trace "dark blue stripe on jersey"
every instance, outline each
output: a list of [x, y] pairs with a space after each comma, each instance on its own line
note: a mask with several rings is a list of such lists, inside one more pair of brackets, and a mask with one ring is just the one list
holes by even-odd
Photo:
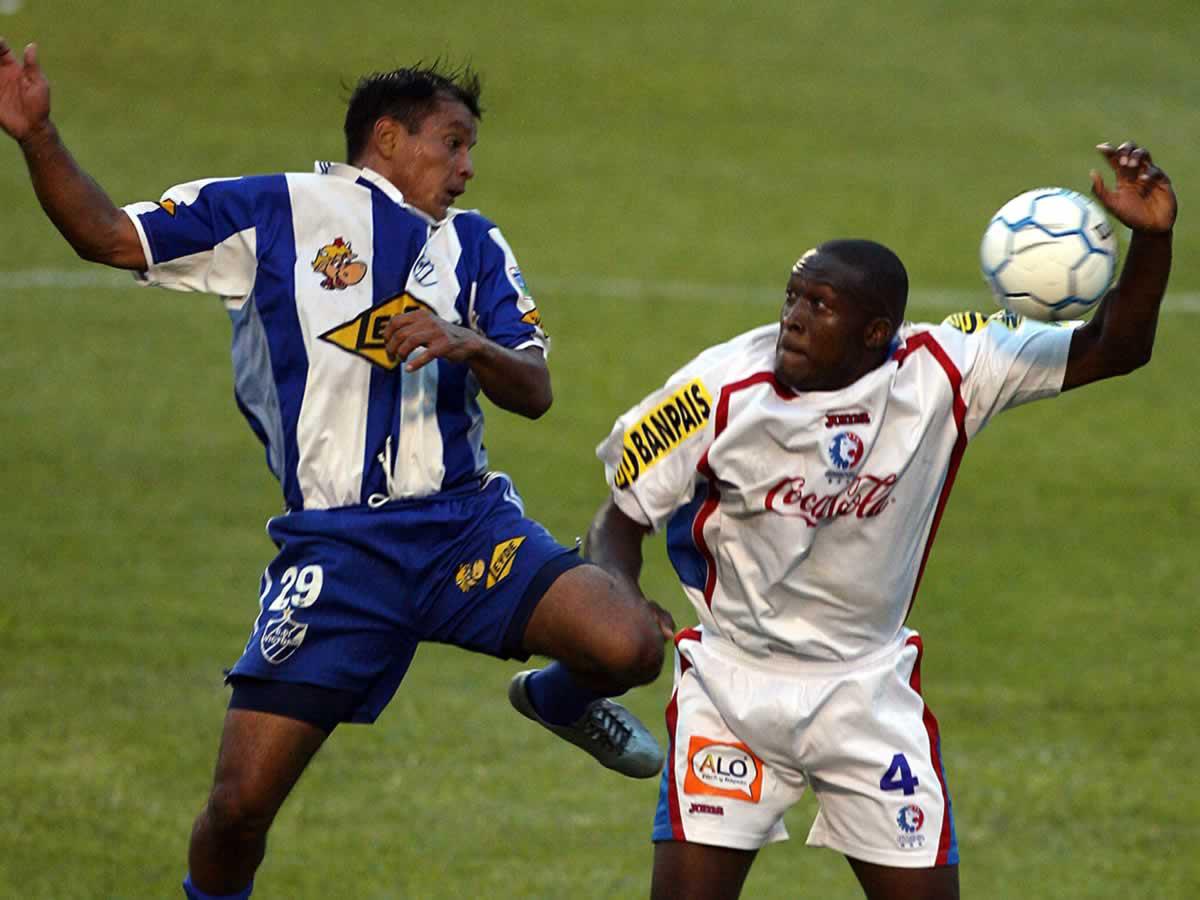
[[695, 518], [708, 495], [708, 483], [702, 482], [696, 485], [695, 495], [689, 503], [675, 511], [668, 522], [667, 531], [667, 549], [669, 558], [681, 582], [686, 586], [704, 591], [707, 577], [707, 563], [695, 545], [692, 533]]
[[488, 233], [495, 225], [481, 215], [471, 213], [457, 216], [452, 220], [464, 249], [457, 271], [465, 299], [460, 310], [465, 321], [472, 279], [477, 279], [477, 284], [474, 308], [480, 330], [491, 340], [505, 347], [514, 347], [536, 336], [535, 327], [521, 320], [522, 315], [516, 304], [518, 293], [509, 280], [508, 265], [503, 249]]
[[296, 250], [287, 180], [283, 174], [244, 180], [256, 182], [256, 194], [254, 204], [257, 228], [257, 249], [259, 265], [254, 291], [256, 307], [266, 332], [272, 372], [277, 388], [284, 444], [281, 478], [285, 502], [289, 509], [302, 509], [303, 501], [296, 472], [299, 456], [296, 433], [307, 377], [308, 359], [295, 302], [295, 280]]
[[[374, 235], [372, 252], [373, 282], [372, 305], [377, 305], [404, 292], [410, 271], [427, 239], [428, 228], [424, 221], [400, 207], [368, 180], [360, 178], [356, 183], [371, 190]], [[372, 365], [370, 381], [360, 502], [366, 502], [372, 494], [387, 494], [386, 477], [378, 456], [384, 451], [387, 438], [392, 437], [393, 462], [398, 450], [402, 395], [402, 378], [407, 377], [400, 366], [390, 371]]]
[[[177, 205], [173, 217], [162, 207], [139, 217], [145, 231], [155, 263], [159, 264], [185, 256], [208, 251], [231, 236], [255, 225], [257, 199], [264, 188], [264, 182], [280, 176], [256, 176], [210, 183], [204, 186], [191, 203]], [[155, 227], [159, 221], [170, 226], [160, 229]]]

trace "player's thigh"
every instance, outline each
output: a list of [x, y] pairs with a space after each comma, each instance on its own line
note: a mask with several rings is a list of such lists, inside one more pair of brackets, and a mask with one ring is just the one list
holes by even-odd
[[917, 869], [884, 866], [846, 857], [862, 887], [868, 900], [959, 900], [958, 865], [948, 865]]
[[753, 850], [743, 850], [678, 841], [662, 841], [655, 844], [651, 896], [652, 900], [731, 900], [738, 897], [757, 853]]
[[524, 649], [528, 652], [554, 657], [569, 667], [583, 671], [621, 671], [633, 673], [638, 681], [648, 681], [657, 676], [664, 654], [663, 641], [651, 609], [643, 600], [625, 589], [607, 573], [595, 565], [585, 564], [570, 569], [557, 577], [537, 602], [524, 632]]
[[249, 822], [265, 826], [269, 824], [314, 755], [327, 737], [327, 733], [313, 724], [277, 714], [241, 709], [231, 709], [226, 712], [209, 806], [219, 818], [233, 822]]

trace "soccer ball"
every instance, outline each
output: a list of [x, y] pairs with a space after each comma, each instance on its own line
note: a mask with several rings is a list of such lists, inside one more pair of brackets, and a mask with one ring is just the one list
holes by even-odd
[[1048, 321], [1076, 318], [1093, 307], [1104, 295], [1113, 280], [1118, 242], [1102, 208], [1084, 195], [1066, 188], [1048, 187], [1026, 191], [1007, 202], [993, 216], [984, 232], [980, 248], [981, 270], [999, 304], [1008, 311], [1037, 320]]

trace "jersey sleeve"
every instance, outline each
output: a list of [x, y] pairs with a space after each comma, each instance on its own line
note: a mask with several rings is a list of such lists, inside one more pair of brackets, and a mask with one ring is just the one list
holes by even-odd
[[257, 269], [257, 234], [255, 210], [261, 195], [271, 182], [268, 177], [202, 180], [175, 186], [166, 191], [158, 202], [135, 203], [124, 207], [139, 235], [148, 267], [136, 276], [141, 283], [177, 290], [210, 293], [226, 297], [243, 297], [251, 292]]
[[497, 227], [492, 226], [483, 237], [480, 246], [480, 272], [470, 310], [471, 325], [491, 340], [505, 347], [518, 350], [530, 347], [539, 347], [545, 353], [548, 348], [548, 337], [543, 329], [540, 313], [526, 286], [513, 251]]
[[606, 476], [615, 504], [630, 518], [657, 531], [665, 524], [674, 511], [691, 500], [697, 477], [697, 466], [712, 439], [714, 410], [713, 389], [702, 375], [685, 368], [671, 378], [663, 388], [653, 393], [618, 419], [607, 437], [597, 448], [597, 455], [604, 463]]
[[[971, 332], [957, 335], [963, 345], [962, 397], [966, 408], [965, 425], [968, 437], [973, 437], [999, 412], [1028, 402], [1056, 396], [1061, 392], [1072, 335], [1079, 323], [1042, 323], [999, 313], [985, 320]], [[956, 325], [943, 325], [944, 328], [963, 330]]]

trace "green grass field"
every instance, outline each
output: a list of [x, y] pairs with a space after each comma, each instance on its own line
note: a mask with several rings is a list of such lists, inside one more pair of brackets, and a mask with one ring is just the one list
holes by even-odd
[[[309, 168], [313, 159], [340, 158], [344, 84], [361, 72], [439, 55], [470, 59], [484, 72], [486, 110], [469, 201], [502, 224], [554, 334], [555, 408], [535, 424], [492, 411], [488, 442], [493, 464], [513, 474], [531, 513], [565, 541], [583, 532], [605, 489], [592, 449], [616, 416], [700, 348], [774, 317], [789, 265], [804, 248], [833, 235], [871, 236], [892, 245], [907, 262], [915, 288], [911, 317], [937, 320], [956, 308], [990, 308], [976, 265], [977, 240], [991, 211], [1020, 190], [1050, 182], [1084, 189], [1097, 141], [1133, 138], [1151, 148], [1182, 196], [1175, 269], [1153, 364], [1136, 375], [1000, 417], [968, 452], [912, 619], [926, 637], [925, 694], [939, 718], [961, 849], [964, 896], [976, 898], [1193, 898], [1200, 885], [1200, 784], [1193, 771], [1200, 707], [1192, 649], [1200, 584], [1195, 348], [1200, 342], [1200, 233], [1190, 212], [1200, 185], [1200, 100], [1193, 0], [1011, 2], [987, 7], [930, 0], [902, 4], [754, 3], [461, 4], [420, 10], [354, 0], [302, 13], [285, 2], [22, 2], [0, 4], [0, 33], [17, 46], [36, 38], [54, 87], [55, 117], [74, 153], [120, 203], [157, 197], [166, 186], [200, 177]], [[220, 669], [236, 659], [256, 611], [258, 575], [273, 553], [262, 524], [280, 505], [259, 446], [231, 403], [227, 323], [216, 299], [145, 291], [76, 260], [38, 210], [16, 147], [0, 142], [0, 496], [0, 898], [151, 898], [179, 896], [189, 830], [209, 783], [226, 695]], [[276, 821], [256, 898], [639, 898], [647, 892], [656, 783], [624, 781], [518, 719], [503, 697], [513, 665], [429, 645], [378, 725], [337, 731]], [[815, 808], [809, 799], [788, 816], [793, 841], [762, 853], [745, 891], [748, 898], [852, 898], [861, 894], [842, 859], [802, 845]], [[683, 623], [694, 621], [656, 543], [644, 583]], [[628, 702], [660, 732], [670, 671]]]

